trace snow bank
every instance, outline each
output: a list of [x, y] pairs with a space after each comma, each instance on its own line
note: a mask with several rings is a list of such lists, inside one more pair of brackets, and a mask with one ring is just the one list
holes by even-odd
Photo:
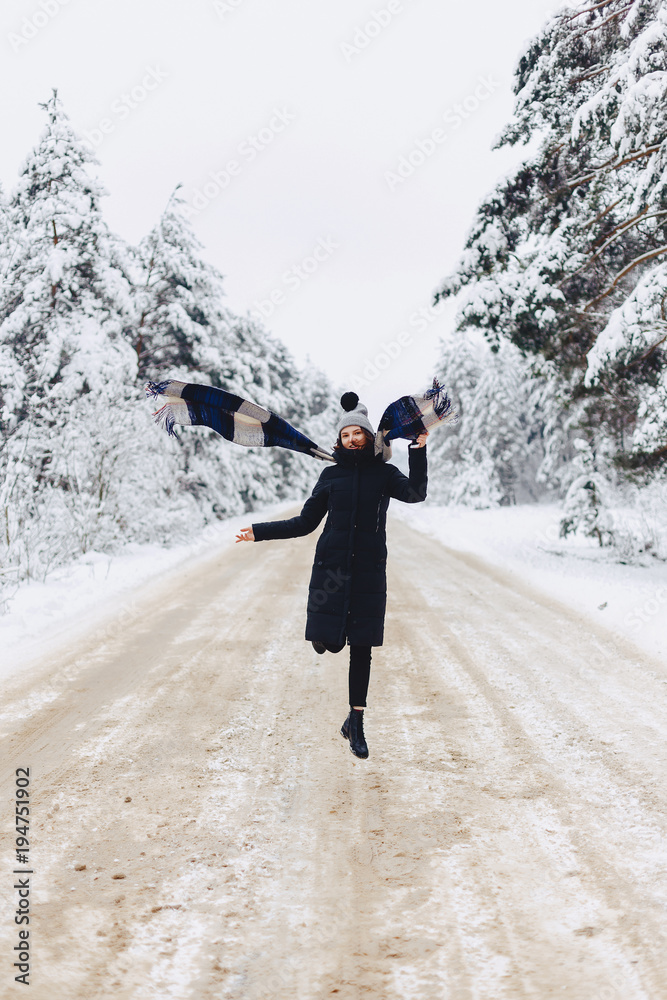
[[222, 551], [235, 543], [234, 538], [239, 528], [254, 522], [281, 516], [286, 508], [285, 502], [220, 521], [205, 528], [196, 541], [168, 548], [153, 544], [129, 544], [119, 556], [90, 552], [64, 567], [53, 571], [44, 582], [31, 581], [20, 586], [12, 597], [6, 600], [7, 612], [0, 616], [0, 647], [4, 651], [0, 667], [0, 678], [6, 677], [21, 668], [22, 664], [42, 653], [46, 655], [53, 644], [69, 641], [101, 621], [113, 616], [133, 594], [176, 565], [191, 568], [199, 560], [209, 559], [217, 549]]
[[[612, 552], [583, 537], [565, 541], [557, 538], [561, 512], [557, 505], [522, 505], [479, 510], [457, 506], [446, 507], [429, 504], [416, 506], [392, 504], [392, 513], [417, 530], [433, 536], [451, 549], [473, 553], [590, 617], [594, 621], [631, 640], [652, 655], [667, 658], [667, 565], [646, 557], [643, 565], [624, 565], [614, 561]], [[234, 535], [243, 524], [285, 515], [284, 503], [249, 514], [244, 514], [207, 527], [196, 541], [166, 549], [156, 545], [131, 545], [119, 556], [90, 553], [64, 568], [53, 571], [44, 583], [26, 582], [8, 601], [8, 611], [0, 617], [0, 643], [3, 653], [0, 677], [6, 677], [56, 644], [70, 641], [118, 612], [148, 584], [177, 565], [191, 567], [234, 544]]]
[[521, 505], [480, 510], [457, 506], [444, 507], [428, 504], [417, 506], [392, 504], [392, 513], [417, 530], [433, 536], [449, 548], [474, 554], [531, 584], [548, 595], [586, 615], [593, 621], [630, 640], [655, 657], [667, 659], [667, 564], [646, 557], [642, 564], [627, 565], [619, 563], [611, 550], [601, 548], [592, 540], [576, 537], [567, 541], [559, 539], [558, 534], [562, 512], [558, 505]]

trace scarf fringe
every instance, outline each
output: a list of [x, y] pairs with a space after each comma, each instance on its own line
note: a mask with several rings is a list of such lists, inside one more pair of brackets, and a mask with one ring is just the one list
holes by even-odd
[[[145, 391], [148, 398], [162, 401], [163, 405], [153, 413], [156, 424], [166, 431], [168, 435], [176, 438], [175, 425], [206, 425], [229, 440], [245, 447], [277, 446], [304, 453], [325, 461], [335, 461], [332, 456], [282, 418], [268, 410], [225, 390], [199, 384], [167, 379], [157, 382], [146, 382]], [[457, 425], [459, 418], [443, 385], [435, 376], [431, 387], [422, 395], [406, 396], [389, 405], [382, 416], [375, 441], [375, 454], [381, 454], [384, 462], [391, 458], [391, 440], [399, 436], [414, 441], [421, 433], [439, 424]]]
[[169, 435], [179, 440], [175, 430], [175, 424], [188, 425], [192, 423], [186, 402], [181, 398], [181, 393], [186, 384], [175, 380], [166, 380], [159, 382], [149, 382], [144, 386], [147, 397], [155, 400], [164, 399], [164, 405], [153, 413], [155, 423]]
[[432, 387], [426, 391], [423, 398], [426, 400], [433, 400], [433, 409], [440, 422], [454, 425], [459, 422], [459, 416], [458, 412], [452, 409], [452, 401], [443, 385], [439, 381], [437, 377], [434, 377]]
[[147, 398], [157, 399], [158, 396], [165, 396], [174, 397], [180, 399], [187, 383], [181, 381], [170, 379], [159, 382], [148, 381], [144, 387]]
[[167, 432], [168, 435], [176, 438], [178, 437], [174, 429], [175, 419], [172, 404], [166, 402], [163, 406], [152, 414], [156, 424]]

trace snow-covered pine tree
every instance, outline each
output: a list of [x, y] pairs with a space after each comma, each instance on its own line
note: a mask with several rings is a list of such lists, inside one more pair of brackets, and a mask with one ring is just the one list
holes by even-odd
[[[126, 331], [136, 350], [141, 375], [145, 380], [168, 377], [209, 384], [244, 396], [280, 414], [306, 431], [309, 417], [308, 394], [303, 392], [302, 374], [286, 347], [250, 318], [234, 316], [224, 303], [223, 275], [203, 258], [203, 249], [188, 220], [183, 199], [176, 188], [156, 226], [140, 244], [137, 254], [137, 327]], [[202, 428], [180, 434], [178, 442], [170, 442], [181, 467], [180, 485], [219, 517], [283, 499], [303, 496], [317, 472], [311, 459], [284, 450], [245, 450], [224, 442], [212, 431]]]
[[[134, 255], [136, 269], [133, 275], [136, 312], [125, 332], [136, 353], [140, 382], [170, 377], [186, 381], [197, 381], [240, 392], [243, 384], [230, 318], [223, 304], [222, 275], [203, 258], [201, 246], [183, 212], [184, 202], [177, 187], [153, 230], [141, 241]], [[214, 432], [203, 429], [194, 433], [185, 433], [167, 443], [179, 469], [178, 486], [211, 515], [223, 516], [246, 508], [241, 495], [243, 485], [239, 467], [239, 458], [234, 449], [224, 449]]]
[[667, 372], [665, 344], [667, 340], [667, 264], [662, 263], [648, 269], [627, 298], [612, 314], [588, 355], [588, 365], [585, 378], [586, 386], [594, 390], [600, 388], [618, 392], [619, 377], [632, 387], [632, 422], [622, 426], [622, 453], [617, 458], [617, 463], [640, 482], [655, 474], [664, 477], [667, 473]]
[[[94, 427], [112, 421], [115, 412], [127, 402], [136, 367], [134, 356], [122, 333], [122, 317], [130, 311], [131, 290], [124, 264], [122, 245], [108, 231], [98, 206], [103, 190], [87, 170], [93, 158], [74, 133], [55, 92], [45, 106], [47, 124], [40, 141], [25, 162], [9, 211], [18, 238], [6, 272], [0, 327], [0, 343], [16, 374], [13, 387], [3, 386], [5, 494], [8, 521], [4, 542], [13, 551], [12, 562], [25, 563], [30, 551], [31, 572], [41, 570], [65, 551], [81, 551], [92, 541], [91, 519], [102, 525], [113, 490], [111, 469], [94, 449]], [[75, 429], [85, 424], [88, 449], [80, 448]]]
[[476, 341], [464, 333], [454, 333], [442, 346], [437, 369], [441, 374], [461, 418], [459, 424], [446, 435], [436, 436], [431, 447], [433, 455], [433, 494], [443, 501], [481, 507], [512, 504], [536, 499], [539, 491], [535, 483], [537, 470], [543, 458], [541, 419], [535, 413], [535, 389], [538, 383], [530, 380], [530, 366], [511, 343], [504, 340], [494, 352], [484, 342]]
[[6, 275], [11, 263], [12, 257], [16, 249], [14, 234], [8, 203], [2, 184], [0, 184], [0, 282], [0, 295], [3, 295], [7, 289], [5, 282]]
[[537, 497], [549, 495], [563, 497], [577, 471], [571, 465], [576, 452], [571, 441], [581, 421], [581, 403], [572, 398], [571, 385], [552, 363], [534, 357], [528, 360], [524, 375], [525, 415], [526, 426], [535, 457], [538, 461], [535, 471], [535, 484], [539, 492]]
[[[13, 537], [13, 517], [10, 512], [11, 496], [15, 486], [18, 469], [10, 454], [11, 440], [16, 435], [16, 423], [15, 412], [23, 390], [23, 373], [14, 352], [0, 337], [0, 552], [4, 555], [0, 562], [0, 592], [18, 578], [19, 569], [8, 556], [11, 541]], [[16, 248], [16, 228], [13, 224], [4, 190], [0, 186], [0, 316], [8, 306], [12, 295], [8, 274]]]
[[[667, 457], [664, 425], [661, 420], [666, 359], [659, 320], [666, 287], [663, 261], [667, 252], [667, 10], [663, 0], [605, 0], [597, 3], [579, 2], [552, 16], [519, 61], [515, 81], [516, 114], [497, 142], [499, 146], [532, 140], [536, 150], [481, 204], [457, 272], [442, 285], [436, 299], [463, 290], [458, 325], [482, 329], [492, 343], [507, 337], [523, 351], [549, 361], [578, 408], [578, 421], [597, 442], [596, 449], [630, 465], [651, 469]], [[628, 316], [614, 315], [628, 299], [633, 301]]]
[[50, 568], [94, 547], [108, 550], [131, 539], [166, 538], [204, 521], [195, 503], [176, 489], [178, 467], [158, 434], [152, 448], [144, 443], [154, 430], [137, 384], [136, 353], [124, 334], [134, 313], [131, 261], [126, 246], [109, 231], [99, 208], [103, 190], [89, 169], [95, 161], [85, 145], [76, 136], [55, 92], [45, 106], [47, 124], [39, 143], [24, 163], [9, 211], [17, 242], [6, 276], [0, 316], [0, 343], [4, 361], [2, 386], [4, 561], [18, 577], [42, 576]]
[[[333, 447], [333, 429], [340, 411], [328, 377], [310, 364], [301, 369], [283, 343], [271, 335], [253, 319], [248, 317], [235, 323], [234, 328], [239, 338], [240, 357], [247, 357], [249, 351], [248, 363], [252, 364], [254, 381], [252, 389], [258, 402], [284, 417], [325, 448]], [[310, 457], [282, 449], [271, 449], [261, 455], [270, 461], [270, 480], [276, 484], [278, 499], [295, 499], [310, 491], [321, 471]], [[256, 491], [259, 485], [254, 478], [249, 481], [249, 489]], [[323, 398], [327, 398], [327, 404], [323, 407]]]
[[236, 375], [234, 358], [229, 353], [234, 338], [229, 331], [230, 320], [223, 303], [223, 276], [203, 258], [201, 245], [184, 214], [185, 203], [177, 188], [171, 196], [157, 224], [139, 245], [136, 256], [141, 270], [134, 276], [137, 311], [136, 328], [126, 330], [134, 345], [137, 355], [139, 377], [145, 380], [157, 378], [167, 370], [183, 373], [197, 371], [212, 384], [218, 384], [221, 377], [225, 378], [225, 387], [229, 387]]
[[[484, 346], [465, 334], [456, 334], [442, 341], [436, 369], [452, 401], [453, 408], [459, 413], [460, 422], [441, 434], [436, 431], [429, 441], [430, 468], [429, 479], [429, 495], [440, 502], [449, 503], [473, 503], [473, 497], [486, 496], [486, 488], [468, 490], [469, 479], [467, 459], [468, 449], [467, 420], [483, 367], [483, 360], [486, 352]], [[491, 505], [481, 500], [483, 506]]]
[[300, 373], [299, 395], [303, 399], [305, 410], [303, 429], [312, 439], [328, 450], [333, 449], [335, 441], [335, 427], [340, 415], [340, 407], [339, 400], [346, 388], [335, 391], [328, 376], [314, 365], [311, 359], [307, 356], [304, 369]]
[[595, 454], [589, 442], [582, 438], [575, 438], [573, 443], [576, 453], [573, 465], [578, 473], [571, 484], [565, 498], [560, 526], [561, 538], [579, 532], [586, 536], [595, 538], [601, 546], [610, 545], [614, 539], [613, 524], [613, 517], [609, 509], [609, 484], [598, 470]]
[[211, 519], [288, 497], [301, 498], [321, 470], [317, 463], [298, 454], [283, 460], [277, 449], [244, 449], [231, 445], [204, 427], [184, 432], [180, 443], [168, 438], [152, 423], [141, 385], [150, 376], [169, 376], [221, 386], [288, 416], [308, 433], [311, 418], [320, 419], [331, 404], [331, 387], [322, 372], [301, 372], [283, 345], [250, 320], [236, 317], [222, 305], [222, 276], [203, 260], [196, 238], [181, 215], [178, 195], [172, 198], [160, 223], [136, 251], [109, 232], [99, 208], [103, 191], [89, 168], [95, 162], [86, 145], [78, 140], [55, 92], [45, 106], [48, 123], [39, 143], [27, 159], [9, 207], [0, 201], [0, 229], [3, 285], [0, 290], [0, 490], [2, 581], [40, 575], [92, 547], [110, 551], [130, 540], [172, 541], [193, 533]]
[[[22, 391], [22, 374], [14, 354], [6, 343], [0, 339], [0, 455], [4, 452], [10, 434], [14, 426], [13, 414], [19, 396]], [[9, 277], [9, 272], [18, 248], [19, 233], [11, 214], [9, 204], [3, 189], [0, 184], [0, 318], [10, 306], [13, 294], [13, 285]]]

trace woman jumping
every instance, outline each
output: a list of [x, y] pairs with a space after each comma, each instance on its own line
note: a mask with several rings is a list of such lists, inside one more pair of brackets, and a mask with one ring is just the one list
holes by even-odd
[[318, 653], [341, 651], [347, 643], [350, 648], [349, 679], [349, 713], [341, 728], [341, 735], [349, 741], [350, 749], [357, 757], [368, 758], [368, 749], [363, 730], [363, 716], [369, 682], [372, 646], [382, 646], [386, 600], [386, 512], [391, 498], [410, 503], [425, 501], [427, 487], [426, 432], [419, 435], [409, 447], [409, 478], [375, 451], [375, 432], [370, 423], [366, 407], [361, 404], [355, 392], [342, 395], [341, 404], [345, 412], [338, 422], [333, 464], [325, 468], [299, 515], [287, 520], [258, 523], [242, 529], [235, 541], [260, 541], [303, 536], [315, 530], [327, 513], [324, 529], [317, 543], [309, 588], [305, 637]]

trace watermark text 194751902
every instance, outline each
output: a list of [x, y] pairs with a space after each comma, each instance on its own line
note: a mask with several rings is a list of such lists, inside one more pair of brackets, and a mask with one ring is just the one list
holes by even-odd
[[15, 960], [12, 965], [18, 970], [14, 980], [24, 985], [30, 985], [30, 877], [34, 872], [28, 867], [30, 843], [29, 832], [30, 810], [30, 768], [18, 767], [15, 773], [15, 824], [16, 834], [15, 838], [16, 866], [13, 871], [15, 878], [13, 887], [17, 893], [17, 903], [14, 913], [14, 922], [17, 927], [18, 940], [13, 949]]

